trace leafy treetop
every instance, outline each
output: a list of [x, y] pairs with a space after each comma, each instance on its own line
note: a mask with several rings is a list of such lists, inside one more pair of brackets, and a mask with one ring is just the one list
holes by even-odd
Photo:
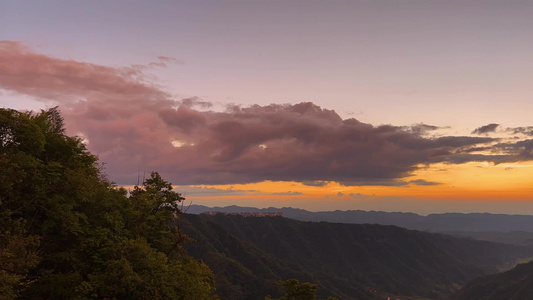
[[66, 136], [62, 119], [58, 107], [35, 114], [24, 113], [9, 109], [0, 109], [0, 211], [0, 295], [4, 299], [214, 299], [214, 278], [210, 268], [190, 257], [181, 247], [181, 242], [187, 238], [174, 224], [180, 213], [179, 204], [184, 198], [155, 172], [140, 186], [136, 186], [129, 196], [126, 190], [117, 187], [106, 179], [99, 166], [97, 158], [89, 152], [79, 138]]

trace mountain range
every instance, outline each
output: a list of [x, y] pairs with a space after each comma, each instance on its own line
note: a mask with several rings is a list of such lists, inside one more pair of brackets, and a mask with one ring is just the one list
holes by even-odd
[[210, 211], [212, 212], [257, 213], [281, 213], [285, 217], [303, 221], [322, 221], [342, 223], [367, 224], [393, 225], [409, 229], [433, 232], [510, 232], [514, 231], [529, 232], [533, 232], [533, 215], [515, 215], [480, 213], [454, 213], [432, 214], [425, 216], [412, 213], [353, 210], [339, 211], [341, 210], [313, 212], [301, 209], [287, 207], [279, 208], [270, 207], [261, 209], [252, 207], [229, 206], [225, 207], [208, 207], [200, 205], [192, 205], [185, 209], [188, 214], [197, 214]]
[[[417, 231], [389, 225], [333, 223], [327, 222], [306, 222], [278, 216], [248, 217], [237, 214], [217, 213], [212, 215], [204, 214], [184, 214], [179, 225], [186, 234], [196, 241], [186, 246], [188, 253], [205, 262], [214, 272], [217, 284], [217, 292], [221, 299], [263, 299], [267, 294], [278, 298], [282, 292], [276, 283], [291, 278], [319, 284], [319, 297], [335, 296], [342, 299], [446, 299], [472, 279], [491, 274], [513, 267], [518, 260], [533, 257], [533, 250], [527, 247], [482, 241], [436, 233]], [[198, 207], [191, 207], [187, 212], [197, 211]]]

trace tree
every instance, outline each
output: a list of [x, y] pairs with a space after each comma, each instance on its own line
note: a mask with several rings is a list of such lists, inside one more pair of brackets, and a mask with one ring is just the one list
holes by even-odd
[[3, 299], [182, 299], [214, 299], [214, 276], [206, 265], [191, 258], [181, 247], [181, 242], [187, 238], [174, 224], [180, 213], [178, 203], [185, 198], [173, 191], [171, 183], [165, 182], [156, 171], [139, 187], [135, 187], [131, 194], [106, 179], [96, 157], [89, 152], [79, 138], [66, 136], [61, 116], [57, 107], [35, 114], [0, 108], [0, 221], [0, 293]]
[[24, 220], [12, 220], [6, 213], [2, 213], [0, 221], [0, 293], [3, 299], [14, 299], [19, 295], [19, 291], [25, 287], [26, 274], [29, 270], [37, 265], [38, 261], [37, 251], [39, 244], [39, 237], [32, 235], [28, 235], [26, 229]]
[[179, 203], [185, 199], [178, 193], [174, 192], [171, 184], [163, 180], [161, 176], [156, 172], [151, 172], [150, 178], [146, 179], [141, 187], [135, 186], [131, 193], [130, 198], [132, 205], [132, 215], [133, 219], [129, 220], [129, 227], [134, 234], [138, 236], [146, 236], [150, 245], [163, 252], [171, 255], [178, 251], [180, 243], [184, 240], [183, 235], [173, 221], [181, 212], [179, 208]]
[[26, 204], [42, 194], [39, 188], [26, 187], [26, 182], [33, 182], [37, 183], [41, 181], [37, 174], [41, 167], [40, 163], [37, 157], [44, 149], [45, 139], [39, 128], [32, 120], [31, 115], [12, 110], [1, 109], [0, 114], [0, 171], [0, 221], [0, 293], [3, 299], [15, 299], [28, 284], [28, 272], [38, 264], [39, 260], [37, 253], [40, 240], [39, 236], [29, 233], [29, 225], [26, 219], [21, 216], [25, 210]]
[[[285, 290], [286, 294], [277, 300], [316, 300], [316, 293], [318, 290], [318, 284], [313, 284], [308, 282], [302, 283], [295, 279], [289, 279], [279, 283]], [[276, 300], [267, 295], [264, 300]], [[328, 297], [328, 300], [337, 300], [337, 298], [333, 297]]]

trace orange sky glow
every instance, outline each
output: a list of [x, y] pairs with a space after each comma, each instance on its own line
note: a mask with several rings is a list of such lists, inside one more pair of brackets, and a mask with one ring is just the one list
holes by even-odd
[[[378, 210], [402, 210], [400, 205], [393, 205], [394, 201], [387, 200], [387, 197], [410, 199], [413, 204], [410, 211], [417, 211], [423, 213], [433, 204], [440, 204], [444, 209], [461, 211], [461, 205], [465, 205], [468, 211], [492, 211], [495, 207], [500, 208], [505, 206], [515, 213], [532, 213], [531, 199], [533, 194], [533, 161], [525, 162], [501, 164], [475, 163], [467, 163], [459, 165], [436, 164], [418, 170], [408, 180], [423, 179], [441, 184], [427, 186], [411, 184], [403, 186], [344, 186], [332, 181], [321, 187], [309, 186], [296, 182], [278, 182], [266, 181], [257, 183], [207, 186], [197, 186], [204, 188], [214, 188], [224, 190], [234, 190], [249, 191], [241, 195], [197, 196], [193, 193], [187, 195], [187, 201], [208, 206], [245, 205], [264, 207], [272, 206], [277, 207], [307, 204], [307, 208], [314, 210], [330, 210], [348, 207], [352, 209], [364, 208]], [[181, 186], [176, 186], [178, 192]]]
[[210, 206], [289, 206], [313, 210], [353, 209], [420, 212], [493, 212], [533, 214], [533, 132], [532, 115], [533, 41], [525, 37], [533, 36], [533, 1], [495, 1], [316, 1], [173, 1], [165, 2], [116, 0], [106, 4], [104, 11], [98, 1], [14, 1], [0, 2], [0, 105], [5, 108], [36, 111], [58, 106], [65, 121], [66, 133], [80, 137], [104, 165], [109, 179], [128, 189], [141, 175], [156, 170], [192, 203]]

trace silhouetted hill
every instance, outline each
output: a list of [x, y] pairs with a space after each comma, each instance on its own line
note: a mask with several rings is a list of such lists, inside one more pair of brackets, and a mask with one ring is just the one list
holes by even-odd
[[473, 299], [484, 300], [515, 300], [533, 299], [533, 262], [524, 264], [520, 264], [511, 270], [501, 273], [480, 278], [469, 283], [451, 298], [457, 300], [469, 300]]
[[474, 232], [505, 232], [516, 231], [533, 232], [533, 216], [529, 215], [513, 215], [480, 213], [471, 213], [467, 214], [457, 213], [432, 214], [425, 216], [412, 213], [369, 211], [356, 210], [340, 211], [341, 210], [332, 211], [312, 212], [300, 209], [290, 208], [269, 208], [261, 209], [249, 207], [227, 206], [229, 207], [215, 207], [211, 208], [199, 205], [192, 205], [186, 213], [197, 214], [209, 211], [232, 212], [281, 212], [285, 217], [303, 221], [322, 221], [344, 223], [394, 225], [410, 229], [434, 232], [455, 232], [459, 231]]
[[394, 226], [346, 224], [321, 222], [304, 222], [281, 217], [244, 217], [237, 215], [188, 215], [183, 218], [182, 230], [198, 241], [186, 247], [191, 254], [205, 261], [216, 275], [220, 299], [260, 299], [267, 294], [278, 297], [280, 292], [275, 285], [276, 281], [291, 278], [318, 283], [320, 287], [319, 293], [323, 296], [332, 295], [344, 299], [387, 299], [386, 295], [421, 296], [437, 299], [445, 297], [471, 279], [496, 272], [499, 267], [510, 264], [518, 259], [531, 256], [531, 250], [523, 247], [492, 243], [404, 229]]

